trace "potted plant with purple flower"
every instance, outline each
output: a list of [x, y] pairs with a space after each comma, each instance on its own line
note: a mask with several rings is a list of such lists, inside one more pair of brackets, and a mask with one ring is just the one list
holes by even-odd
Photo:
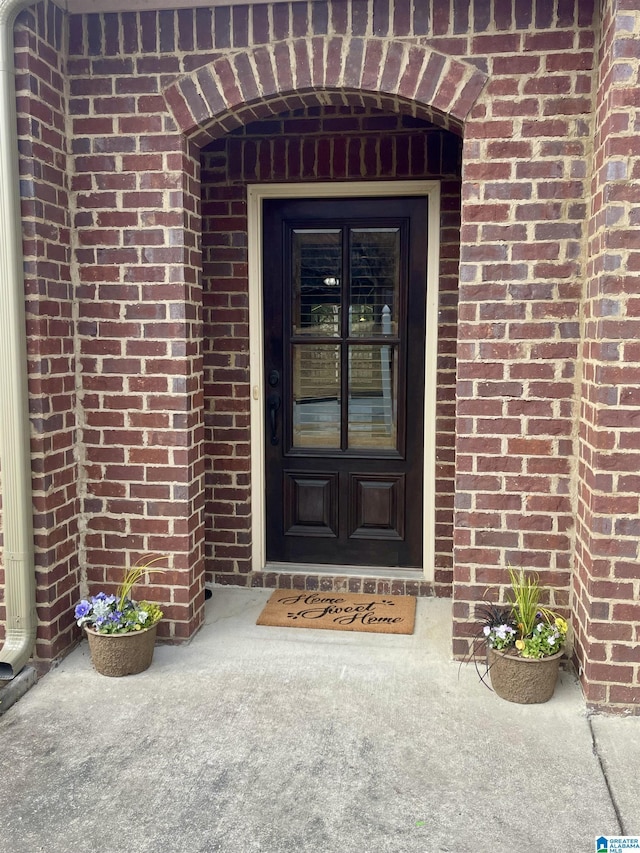
[[110, 676], [122, 676], [142, 672], [151, 665], [155, 643], [157, 626], [163, 615], [157, 604], [145, 600], [137, 602], [131, 597], [132, 589], [147, 573], [162, 572], [163, 568], [152, 568], [153, 564], [163, 557], [156, 557], [151, 559], [144, 558], [126, 571], [124, 578], [115, 595], [101, 592], [80, 601], [74, 610], [77, 623], [87, 634], [92, 661], [96, 670], [102, 674]]
[[528, 575], [521, 569], [517, 572], [509, 568], [511, 588], [507, 594], [507, 604], [485, 604], [479, 611], [483, 621], [479, 637], [486, 644], [487, 660], [487, 669], [494, 691], [502, 698], [516, 703], [529, 704], [549, 701], [554, 692], [569, 626], [565, 619], [554, 611], [540, 603], [543, 591], [536, 576]]

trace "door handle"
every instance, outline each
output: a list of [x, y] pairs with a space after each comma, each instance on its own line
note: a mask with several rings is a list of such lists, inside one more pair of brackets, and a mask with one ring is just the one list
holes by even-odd
[[281, 400], [280, 395], [274, 393], [269, 396], [267, 402], [269, 413], [271, 432], [271, 444], [276, 446], [279, 442], [277, 431], [277, 413], [281, 405]]

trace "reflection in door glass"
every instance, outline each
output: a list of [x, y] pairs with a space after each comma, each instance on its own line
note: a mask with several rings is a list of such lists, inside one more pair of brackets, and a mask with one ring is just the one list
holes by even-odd
[[341, 256], [342, 252], [340, 230], [326, 230], [294, 230], [292, 239], [293, 299], [293, 333], [317, 335], [332, 337], [339, 335], [340, 329], [341, 284], [342, 268]]
[[395, 449], [397, 430], [397, 369], [396, 346], [359, 345], [349, 347], [348, 445], [350, 449]]
[[351, 336], [368, 337], [383, 335], [398, 335], [398, 309], [400, 233], [398, 228], [352, 229], [350, 243], [350, 281], [349, 324]]
[[308, 345], [293, 345], [293, 447], [340, 448], [341, 435], [340, 364], [340, 345]]

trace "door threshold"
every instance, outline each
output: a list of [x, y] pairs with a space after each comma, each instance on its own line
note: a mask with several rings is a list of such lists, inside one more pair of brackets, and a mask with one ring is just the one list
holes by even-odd
[[262, 572], [276, 572], [284, 574], [297, 574], [348, 577], [363, 577], [380, 578], [396, 580], [421, 581], [425, 579], [424, 569], [420, 568], [411, 569], [407, 568], [321, 564], [267, 562]]

